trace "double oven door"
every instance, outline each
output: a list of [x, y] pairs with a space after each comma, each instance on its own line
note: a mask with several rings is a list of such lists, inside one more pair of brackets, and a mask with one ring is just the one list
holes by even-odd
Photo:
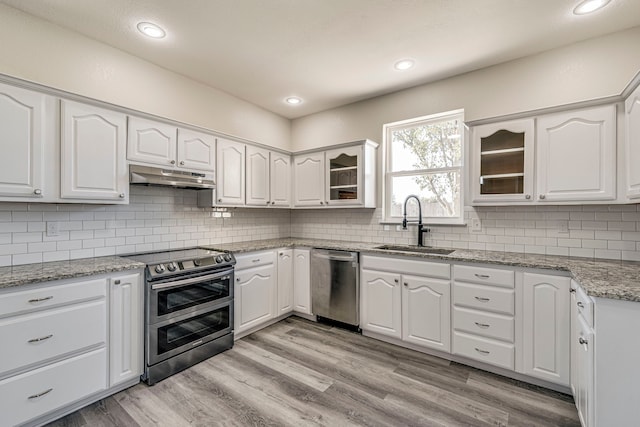
[[147, 365], [150, 366], [232, 332], [233, 328], [233, 268], [222, 271], [201, 273], [197, 275], [152, 282], [147, 284], [146, 329], [146, 351]]

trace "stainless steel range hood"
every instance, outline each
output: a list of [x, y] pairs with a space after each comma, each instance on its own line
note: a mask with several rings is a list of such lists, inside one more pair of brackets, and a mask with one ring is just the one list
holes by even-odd
[[208, 173], [198, 173], [174, 170], [168, 170], [160, 168], [135, 165], [130, 165], [130, 184], [135, 185], [152, 185], [167, 186], [179, 188], [204, 189], [211, 189], [215, 188], [214, 174]]

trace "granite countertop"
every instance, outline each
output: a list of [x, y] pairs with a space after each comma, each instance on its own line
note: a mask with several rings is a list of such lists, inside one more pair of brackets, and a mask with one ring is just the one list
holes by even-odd
[[27, 284], [82, 277], [114, 272], [145, 268], [145, 264], [139, 262], [116, 256], [107, 256], [105, 257], [89, 258], [73, 260], [21, 265], [9, 267], [0, 267], [0, 289], [9, 288]]
[[640, 262], [544, 255], [457, 249], [449, 255], [395, 251], [376, 249], [381, 243], [365, 243], [312, 239], [284, 238], [205, 246], [211, 249], [240, 253], [294, 246], [395, 255], [450, 261], [478, 263], [551, 270], [568, 272], [585, 290], [589, 296], [613, 299], [640, 302]]

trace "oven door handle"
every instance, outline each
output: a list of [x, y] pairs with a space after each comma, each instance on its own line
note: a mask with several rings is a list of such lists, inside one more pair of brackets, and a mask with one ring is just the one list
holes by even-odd
[[230, 269], [220, 273], [207, 275], [186, 279], [175, 281], [153, 284], [150, 289], [154, 290], [165, 289], [177, 287], [200, 282], [211, 279], [222, 278], [225, 276], [229, 276], [229, 279], [234, 270]]

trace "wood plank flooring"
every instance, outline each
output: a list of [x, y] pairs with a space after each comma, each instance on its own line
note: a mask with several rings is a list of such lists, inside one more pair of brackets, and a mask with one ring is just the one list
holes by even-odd
[[566, 395], [498, 376], [435, 357], [391, 345], [344, 330], [292, 317], [235, 342], [234, 348], [150, 387], [140, 384], [80, 410], [47, 426], [51, 427], [114, 426], [332, 426], [580, 426], [572, 397]]

